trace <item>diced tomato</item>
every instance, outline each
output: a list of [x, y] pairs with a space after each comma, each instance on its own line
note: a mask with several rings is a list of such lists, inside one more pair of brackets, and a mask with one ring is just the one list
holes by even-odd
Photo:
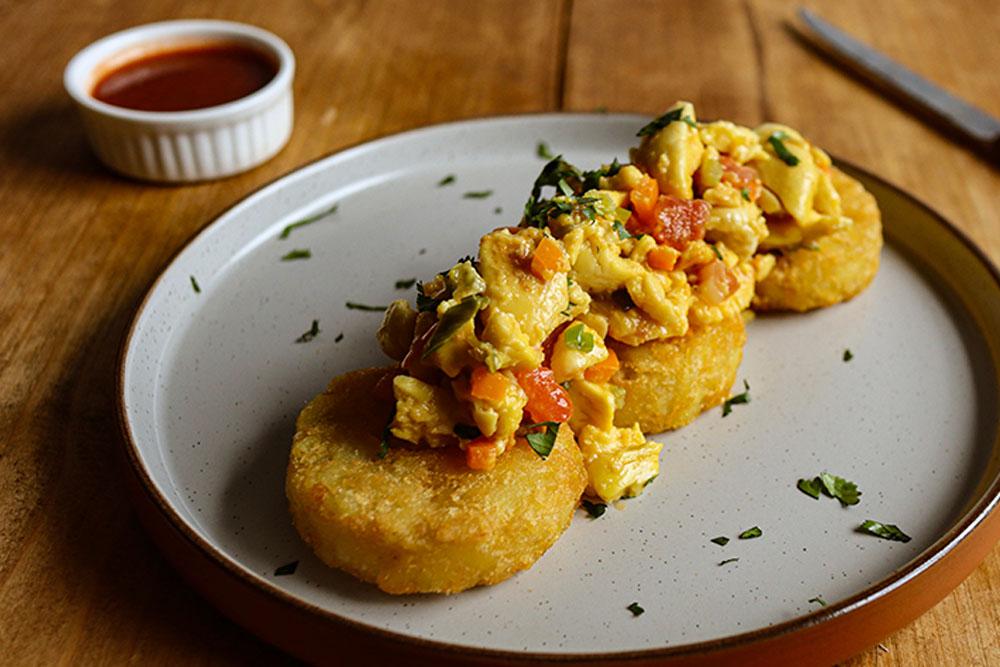
[[701, 267], [698, 273], [699, 293], [702, 299], [711, 305], [717, 305], [723, 301], [738, 288], [738, 281], [722, 260], [717, 259]]
[[557, 271], [563, 271], [568, 269], [568, 260], [563, 250], [558, 242], [547, 236], [542, 238], [533, 252], [531, 260], [531, 269], [533, 274], [542, 281], [549, 281]]
[[629, 192], [629, 197], [634, 214], [642, 221], [651, 221], [659, 194], [658, 182], [653, 178], [647, 176], [638, 186]]
[[723, 168], [722, 181], [731, 185], [739, 191], [746, 189], [751, 202], [756, 201], [761, 192], [762, 184], [755, 169], [748, 166], [739, 164], [727, 156], [724, 155], [719, 157]]
[[679, 255], [674, 249], [664, 246], [658, 246], [653, 248], [647, 253], [646, 260], [650, 267], [656, 270], [661, 270], [670, 271], [674, 269]]
[[620, 363], [617, 355], [613, 349], [608, 348], [608, 358], [586, 369], [584, 375], [586, 380], [599, 383], [607, 382], [613, 377], [620, 367]]
[[467, 443], [465, 451], [466, 455], [466, 461], [469, 468], [478, 471], [488, 471], [493, 469], [497, 463], [498, 449], [497, 444], [493, 441], [485, 437], [480, 437]]
[[495, 403], [500, 403], [506, 394], [508, 383], [507, 377], [498, 372], [490, 372], [486, 367], [478, 366], [472, 371], [470, 387], [470, 394], [475, 398]]
[[528, 400], [525, 408], [533, 422], [541, 422], [550, 421], [562, 423], [569, 420], [573, 412], [573, 406], [568, 393], [563, 387], [556, 382], [553, 371], [546, 367], [542, 366], [536, 369], [515, 372], [515, 376], [520, 386], [526, 393]]
[[636, 229], [628, 229], [633, 233], [643, 233], [652, 235], [657, 243], [669, 245], [678, 250], [682, 250], [690, 243], [704, 238], [706, 221], [710, 211], [710, 205], [702, 200], [686, 199], [665, 195], [660, 196], [655, 207], [652, 220], [647, 223], [639, 222]]

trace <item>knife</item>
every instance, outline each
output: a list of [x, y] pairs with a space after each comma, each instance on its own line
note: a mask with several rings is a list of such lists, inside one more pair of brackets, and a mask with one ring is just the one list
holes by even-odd
[[873, 49], [861, 43], [804, 8], [799, 8], [798, 15], [812, 33], [802, 35], [824, 52], [873, 84], [901, 98], [967, 142], [994, 162], [1000, 164], [1000, 120], [965, 102]]

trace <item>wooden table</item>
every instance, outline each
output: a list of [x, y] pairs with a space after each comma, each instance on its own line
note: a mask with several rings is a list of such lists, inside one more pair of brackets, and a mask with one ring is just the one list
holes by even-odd
[[[114, 415], [116, 353], [124, 328], [147, 285], [181, 244], [239, 197], [299, 165], [348, 145], [412, 127], [475, 116], [536, 111], [609, 109], [658, 113], [677, 97], [693, 100], [703, 118], [724, 117], [750, 125], [770, 118], [791, 124], [832, 152], [868, 168], [917, 195], [963, 229], [1000, 263], [1000, 173], [799, 45], [783, 26], [794, 6], [778, 1], [699, 0], [619, 5], [598, 0], [540, 2], [266, 2], [175, 0], [123, 3], [98, 0], [46, 1], [0, 4], [0, 346], [0, 661], [19, 664], [240, 663], [288, 660], [215, 612], [179, 579], [144, 536], [125, 499], [115, 458], [120, 441]], [[86, 149], [80, 125], [61, 86], [62, 68], [75, 51], [102, 35], [136, 24], [177, 17], [217, 17], [258, 24], [284, 37], [298, 57], [296, 132], [277, 159], [247, 174], [214, 183], [180, 187], [156, 187], [123, 180], [105, 171]], [[806, 2], [829, 20], [995, 115], [1000, 116], [1000, 13], [994, 0], [935, 3], [844, 1], [833, 3]], [[1000, 548], [965, 583], [922, 618], [851, 661], [849, 665], [983, 665], [1000, 663]]]

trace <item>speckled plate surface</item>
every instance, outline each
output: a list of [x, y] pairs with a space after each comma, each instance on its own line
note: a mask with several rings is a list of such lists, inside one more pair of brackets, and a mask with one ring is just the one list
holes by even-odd
[[[204, 559], [190, 578], [204, 591], [217, 576], [238, 580], [280, 615], [282, 609], [399, 647], [478, 658], [691, 659], [786, 637], [851, 617], [901, 588], [921, 586], [920, 576], [952, 552], [966, 554], [942, 582], [961, 579], [993, 544], [1000, 524], [987, 511], [997, 503], [1000, 294], [995, 270], [942, 219], [884, 183], [853, 171], [880, 200], [887, 238], [880, 272], [870, 289], [849, 303], [805, 315], [760, 317], [751, 324], [739, 381], [748, 380], [752, 400], [725, 417], [715, 408], [687, 428], [663, 436], [662, 475], [643, 495], [593, 521], [580, 511], [569, 530], [533, 568], [499, 585], [450, 596], [390, 597], [318, 562], [291, 527], [282, 486], [296, 412], [337, 373], [385, 362], [373, 338], [380, 314], [344, 308], [347, 301], [378, 305], [413, 292], [395, 289], [396, 280], [428, 277], [474, 249], [479, 236], [493, 227], [516, 224], [529, 186], [543, 163], [534, 153], [539, 140], [586, 169], [628, 154], [640, 116], [548, 115], [480, 120], [422, 129], [355, 147], [305, 167], [253, 194], [209, 225], [178, 254], [149, 291], [123, 349], [121, 411], [129, 460], [153, 516]], [[796, 489], [796, 481], [825, 470], [855, 481], [863, 493], [860, 505], [844, 509], [833, 499], [813, 500]], [[898, 525], [914, 538], [908, 543], [886, 541], [854, 530], [868, 518]], [[234, 611], [239, 620], [302, 656], [315, 655]], [[279, 238], [285, 225], [335, 205], [336, 212]], [[926, 609], [936, 598], [895, 611], [894, 627]], [[316, 319], [321, 332], [310, 342], [295, 342]], [[736, 540], [739, 531], [759, 525], [761, 538]], [[276, 567], [298, 560], [293, 575], [275, 576]], [[310, 259], [281, 260], [293, 250], [310, 250]], [[625, 608], [635, 601], [646, 610], [636, 618]], [[733, 538], [725, 547], [709, 541], [720, 534]], [[437, 185], [451, 173], [455, 183]]]

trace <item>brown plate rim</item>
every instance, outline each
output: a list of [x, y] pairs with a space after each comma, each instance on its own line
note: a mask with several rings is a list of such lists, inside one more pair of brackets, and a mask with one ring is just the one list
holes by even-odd
[[[140, 318], [163, 276], [179, 255], [232, 209], [291, 174], [352, 149], [371, 143], [398, 139], [410, 134], [456, 125], [551, 117], [563, 119], [644, 115], [625, 113], [587, 113], [544, 112], [487, 116], [420, 126], [396, 133], [361, 140], [320, 156], [253, 189], [192, 234], [168, 259], [147, 288], [137, 307], [120, 344], [117, 364], [116, 411], [129, 469], [165, 521], [224, 573], [234, 577], [254, 589], [305, 612], [363, 634], [425, 651], [508, 662], [556, 661], [561, 662], [625, 662], [669, 659], [695, 655], [703, 656], [773, 640], [845, 617], [866, 607], [875, 601], [910, 583], [968, 539], [1000, 502], [1000, 474], [991, 482], [979, 500], [945, 533], [929, 547], [894, 574], [844, 600], [800, 617], [764, 628], [716, 639], [669, 647], [604, 653], [559, 653], [521, 652], [473, 647], [405, 635], [354, 621], [297, 598], [264, 579], [250, 573], [192, 530], [157, 488], [142, 463], [126, 417], [124, 372], [129, 348]], [[845, 160], [834, 158], [836, 163], [879, 184], [923, 211], [962, 243], [986, 269], [1000, 294], [1000, 271], [968, 235], [930, 207], [895, 185]]]

